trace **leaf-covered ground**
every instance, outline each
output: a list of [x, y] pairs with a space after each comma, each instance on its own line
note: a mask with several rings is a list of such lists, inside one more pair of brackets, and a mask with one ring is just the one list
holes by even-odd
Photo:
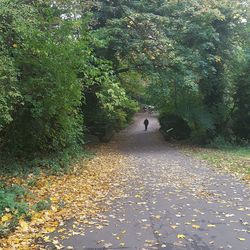
[[[122, 176], [120, 171], [125, 163], [127, 158], [116, 152], [114, 147], [102, 146], [97, 149], [97, 155], [93, 159], [76, 164], [72, 169], [70, 174], [59, 176], [50, 176], [43, 174], [38, 178], [34, 187], [30, 189], [31, 193], [24, 199], [32, 205], [41, 200], [49, 198], [52, 202], [50, 210], [46, 210], [39, 212], [32, 212], [30, 221], [26, 221], [25, 218], [21, 218], [16, 231], [7, 238], [0, 240], [0, 249], [40, 249], [36, 244], [40, 239], [47, 240], [46, 235], [55, 231], [58, 226], [63, 226], [66, 220], [73, 219], [87, 224], [87, 218], [92, 217], [103, 211], [118, 197], [124, 196], [121, 188], [126, 180], [126, 176]], [[11, 178], [8, 183], [15, 184], [24, 185], [29, 180], [18, 178]], [[8, 211], [0, 220], [1, 224], [6, 223], [13, 217]], [[28, 178], [32, 178], [31, 174]]]

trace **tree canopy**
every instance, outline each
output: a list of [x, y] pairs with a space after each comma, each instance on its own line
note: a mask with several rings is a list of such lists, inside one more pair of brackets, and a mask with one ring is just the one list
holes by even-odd
[[110, 126], [114, 129], [120, 129], [126, 125], [138, 108], [138, 102], [147, 102], [157, 107], [163, 120], [170, 115], [176, 115], [187, 123], [192, 132], [191, 136], [201, 142], [206, 143], [218, 137], [226, 138], [234, 142], [245, 142], [250, 139], [250, 83], [249, 4], [244, 1], [234, 1], [194, 0], [190, 1], [168, 0], [133, 0], [127, 1], [113, 0], [65, 1], [0, 0], [0, 7], [0, 126], [0, 147], [7, 152], [16, 154], [58, 151], [70, 146], [84, 143], [84, 134], [91, 133], [100, 136], [105, 128]]

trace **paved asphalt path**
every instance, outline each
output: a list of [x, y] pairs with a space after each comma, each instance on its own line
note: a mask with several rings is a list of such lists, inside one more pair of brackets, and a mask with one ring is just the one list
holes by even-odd
[[172, 250], [195, 249], [200, 250], [219, 249], [250, 250], [250, 189], [240, 181], [225, 173], [218, 173], [218, 170], [190, 157], [186, 156], [164, 141], [159, 131], [159, 125], [155, 117], [148, 115], [149, 123], [149, 131], [143, 131], [143, 124], [146, 114], [138, 114], [130, 127], [118, 134], [114, 140], [118, 147], [120, 153], [128, 156], [130, 165], [134, 167], [133, 177], [127, 188], [127, 197], [118, 200], [102, 218], [107, 223], [102, 227], [88, 226], [82, 225], [85, 231], [85, 235], [74, 235], [64, 240], [63, 244], [66, 249], [165, 249]]

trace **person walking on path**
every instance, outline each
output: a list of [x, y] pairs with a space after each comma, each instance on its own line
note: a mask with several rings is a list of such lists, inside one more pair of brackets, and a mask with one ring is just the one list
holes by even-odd
[[145, 130], [146, 132], [149, 124], [149, 123], [148, 119], [146, 118], [144, 121]]

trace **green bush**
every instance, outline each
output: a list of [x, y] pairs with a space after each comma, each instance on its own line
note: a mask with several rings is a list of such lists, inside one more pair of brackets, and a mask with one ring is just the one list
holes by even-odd
[[[82, 106], [82, 112], [84, 116], [84, 120], [88, 133], [98, 136], [98, 139], [108, 141], [106, 137], [107, 133], [112, 133], [112, 131], [117, 131], [125, 127], [131, 120], [134, 114], [138, 109], [138, 103], [130, 98], [126, 95], [125, 90], [118, 81], [117, 77], [113, 73], [108, 62], [100, 60], [97, 68], [95, 69], [99, 79], [100, 79], [100, 82], [90, 86], [84, 91], [85, 100]], [[108, 136], [109, 140], [112, 137]]]
[[22, 217], [26, 220], [30, 220], [30, 210], [32, 209], [37, 212], [50, 209], [51, 205], [50, 199], [42, 200], [38, 202], [31, 208], [25, 199], [28, 194], [28, 190], [23, 187], [19, 185], [14, 185], [8, 186], [4, 181], [0, 181], [0, 218], [7, 214], [12, 216], [9, 219], [0, 224], [0, 238], [4, 237], [10, 233], [10, 232], [15, 230], [15, 229], [18, 224], [20, 217]]
[[51, 206], [51, 202], [48, 198], [47, 200], [42, 200], [38, 202], [33, 206], [33, 210], [39, 212], [45, 210], [49, 210]]
[[250, 76], [249, 72], [250, 60], [250, 53], [248, 56], [248, 61], [240, 73], [240, 75], [236, 78], [237, 82], [235, 88], [234, 101], [235, 99], [235, 110], [233, 113], [233, 131], [237, 137], [241, 140], [250, 141]]
[[27, 194], [27, 190], [21, 186], [17, 185], [8, 186], [2, 181], [1, 180], [0, 189], [0, 218], [7, 213], [11, 213], [13, 217], [9, 220], [5, 222], [0, 225], [0, 238], [5, 236], [15, 229], [18, 224], [18, 219], [23, 215], [27, 216], [29, 211], [29, 207], [28, 205], [25, 201], [24, 199], [26, 194]]
[[0, 189], [0, 216], [2, 216], [6, 211], [6, 209], [12, 213], [19, 216], [28, 212], [28, 204], [24, 201], [24, 197], [27, 193], [27, 190], [21, 186], [17, 185], [13, 185], [9, 187], [3, 185]]
[[0, 4], [0, 27], [3, 32], [0, 41], [0, 45], [5, 54], [0, 54], [0, 76], [1, 83], [0, 104], [0, 144], [1, 148], [13, 153], [22, 155], [40, 152], [53, 152], [79, 142], [82, 134], [82, 118], [78, 111], [82, 97], [82, 85], [77, 76], [79, 68], [84, 65], [86, 60], [83, 54], [85, 50], [90, 52], [85, 41], [72, 39], [71, 37], [73, 30], [71, 21], [59, 24], [57, 19], [58, 28], [44, 28], [43, 25], [49, 27], [50, 23], [56, 21], [50, 19], [52, 13], [56, 20], [58, 13], [46, 12], [46, 7], [51, 7], [44, 5], [42, 10], [44, 13], [38, 13], [35, 7], [17, 0], [11, 1], [4, 0]]
[[188, 124], [184, 119], [177, 115], [173, 114], [161, 114], [159, 118], [159, 121], [161, 126], [161, 130], [164, 135], [165, 139], [170, 139], [181, 140], [189, 138], [191, 133], [191, 130]]
[[40, 174], [42, 172], [49, 174], [55, 175], [59, 175], [67, 173], [71, 169], [70, 166], [75, 162], [83, 158], [90, 157], [91, 154], [85, 150], [84, 150], [82, 146], [74, 145], [74, 146], [64, 149], [60, 151], [48, 154], [38, 154], [34, 157], [23, 159], [21, 162], [19, 158], [12, 158], [10, 159], [7, 157], [0, 159], [0, 170], [3, 176], [11, 176], [11, 177], [15, 176], [20, 177], [27, 178], [28, 175], [32, 174], [33, 177], [27, 181], [27, 185], [32, 186], [36, 185], [37, 178]]

